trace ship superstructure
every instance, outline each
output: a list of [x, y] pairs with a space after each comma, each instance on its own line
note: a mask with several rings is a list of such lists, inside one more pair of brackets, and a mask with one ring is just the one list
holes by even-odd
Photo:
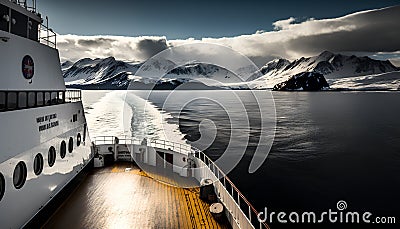
[[66, 89], [61, 71], [59, 54], [56, 48], [56, 34], [44, 24], [41, 16], [36, 10], [36, 1], [16, 1], [0, 0], [0, 131], [1, 135], [0, 142], [0, 220], [2, 228], [18, 228], [27, 224], [49, 204], [56, 195], [87, 166], [92, 160], [92, 156], [80, 91]]

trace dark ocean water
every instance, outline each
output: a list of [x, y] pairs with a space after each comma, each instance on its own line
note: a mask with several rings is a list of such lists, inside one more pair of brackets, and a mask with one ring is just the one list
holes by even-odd
[[[223, 91], [181, 91], [178, 97], [183, 98], [190, 96], [207, 97], [207, 93], [214, 93], [229, 105], [225, 106], [206, 99], [201, 99], [182, 105], [179, 99], [164, 105], [169, 92], [161, 91], [151, 93], [149, 100], [155, 105], [172, 115], [170, 123], [178, 123], [181, 131], [189, 141], [201, 148], [205, 146], [197, 140], [202, 138], [198, 125], [205, 119], [212, 121], [216, 127], [216, 140], [204, 151], [215, 160], [225, 151], [232, 134], [239, 135], [243, 134], [243, 143], [235, 139], [237, 145], [247, 145], [246, 153], [239, 164], [228, 175], [256, 208], [261, 211], [267, 206], [269, 211], [303, 212], [308, 211], [322, 212], [331, 209], [336, 210], [336, 203], [341, 200], [347, 201], [348, 211], [370, 212], [375, 216], [396, 216], [397, 225], [368, 225], [372, 228], [399, 228], [400, 218], [400, 94], [379, 92], [319, 92], [315, 93], [299, 92], [286, 93], [282, 92], [273, 93], [276, 110], [276, 130], [274, 142], [267, 159], [255, 173], [249, 173], [248, 168], [256, 147], [260, 144], [259, 137], [263, 130], [259, 125], [270, 117], [261, 117], [258, 105], [266, 101], [252, 101], [249, 91], [238, 91], [247, 111], [250, 122], [250, 130], [236, 131], [231, 128], [242, 128], [241, 125], [231, 125], [229, 117], [244, 115], [235, 111], [235, 101]], [[322, 224], [313, 227], [318, 228], [363, 228], [367, 225], [341, 224]], [[283, 224], [274, 223], [271, 228], [297, 228], [311, 225]], [[213, 132], [204, 131], [203, 136]], [[250, 137], [247, 142], [245, 135]]]

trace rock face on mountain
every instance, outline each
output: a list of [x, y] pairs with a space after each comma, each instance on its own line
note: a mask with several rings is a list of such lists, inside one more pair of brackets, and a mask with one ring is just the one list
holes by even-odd
[[294, 90], [300, 91], [298, 90], [305, 91], [317, 91], [325, 89], [327, 89], [329, 86], [323, 75], [319, 73], [311, 72], [304, 72], [293, 76], [286, 81], [278, 84], [274, 86], [273, 90], [278, 91], [296, 91]]

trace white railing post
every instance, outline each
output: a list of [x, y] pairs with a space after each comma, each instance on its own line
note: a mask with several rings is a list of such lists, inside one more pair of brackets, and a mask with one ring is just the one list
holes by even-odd
[[240, 209], [240, 196], [239, 192], [237, 192], [238, 195], [237, 202]]
[[251, 208], [248, 204], [249, 217], [250, 223], [251, 221]]

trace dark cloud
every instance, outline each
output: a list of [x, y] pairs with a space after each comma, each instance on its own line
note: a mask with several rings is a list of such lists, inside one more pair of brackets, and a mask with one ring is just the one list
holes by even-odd
[[287, 42], [287, 48], [290, 50], [301, 52], [309, 54], [314, 54], [326, 50], [337, 52], [364, 52], [368, 53], [387, 52], [394, 52], [400, 50], [400, 6], [359, 14], [343, 20], [347, 25], [356, 27], [350, 30], [336, 31], [328, 33], [319, 34], [297, 37]]
[[166, 39], [141, 39], [143, 40], [139, 40], [136, 46], [138, 50], [141, 54], [142, 55], [141, 58], [146, 59], [147, 59], [168, 48], [167, 42]]
[[96, 38], [92, 39], [81, 39], [77, 41], [78, 44], [84, 46], [94, 47], [98, 47], [101, 46], [106, 45], [110, 46], [111, 42], [115, 41], [115, 40], [107, 38]]

